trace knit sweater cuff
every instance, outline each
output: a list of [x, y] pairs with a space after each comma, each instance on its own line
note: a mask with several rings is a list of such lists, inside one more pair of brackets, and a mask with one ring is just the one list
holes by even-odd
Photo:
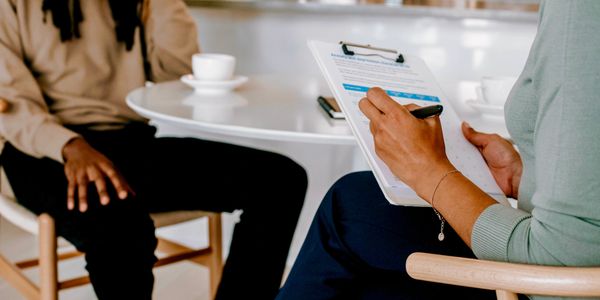
[[523, 211], [499, 204], [494, 204], [483, 211], [483, 212], [476, 221], [472, 231], [471, 246], [474, 253], [478, 258], [497, 261], [509, 261], [508, 256], [508, 245], [512, 234], [514, 230], [522, 221], [531, 217], [531, 215]]

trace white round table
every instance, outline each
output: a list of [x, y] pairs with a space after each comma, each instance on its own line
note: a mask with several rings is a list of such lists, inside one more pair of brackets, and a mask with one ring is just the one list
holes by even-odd
[[[165, 136], [193, 137], [247, 146], [280, 153], [292, 158], [306, 169], [309, 179], [309, 186], [305, 203], [290, 252], [288, 263], [293, 263], [319, 204], [329, 187], [340, 177], [352, 171], [369, 169], [364, 161], [350, 129], [344, 121], [331, 120], [319, 106], [316, 100], [319, 95], [332, 95], [326, 84], [320, 77], [315, 78], [303, 76], [255, 75], [247, 83], [234, 92], [225, 94], [201, 94], [179, 81], [161, 83], [135, 90], [128, 95], [127, 103], [131, 109], [150, 120], [158, 129], [158, 135]], [[462, 102], [455, 102], [450, 101], [461, 118], [466, 119], [476, 128], [505, 134], [503, 119], [483, 117], [472, 110]], [[470, 84], [461, 84], [453, 94], [460, 96], [470, 90]], [[230, 232], [230, 228], [225, 227], [224, 234]], [[233, 223], [224, 223], [231, 227]], [[224, 241], [230, 240], [225, 236]]]
[[153, 121], [163, 122], [194, 130], [223, 135], [281, 141], [290, 141], [308, 143], [354, 145], [355, 141], [349, 128], [344, 121], [333, 121], [328, 118], [325, 112], [320, 109], [316, 100], [319, 94], [330, 94], [320, 80], [302, 77], [296, 78], [283, 78], [275, 76], [252, 77], [244, 86], [233, 92], [222, 94], [201, 94], [179, 81], [162, 83], [149, 87], [137, 89], [128, 95], [127, 104], [139, 114]]

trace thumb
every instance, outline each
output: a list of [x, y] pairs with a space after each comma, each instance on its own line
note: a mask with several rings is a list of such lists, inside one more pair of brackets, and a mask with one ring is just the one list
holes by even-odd
[[471, 127], [467, 122], [463, 122], [462, 124], [462, 128], [463, 134], [468, 141], [472, 144], [477, 147], [485, 147], [489, 140], [487, 134], [482, 133], [478, 132]]

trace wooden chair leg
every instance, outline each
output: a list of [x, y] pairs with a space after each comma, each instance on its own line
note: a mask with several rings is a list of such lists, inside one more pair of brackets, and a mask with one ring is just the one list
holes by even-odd
[[55, 224], [53, 218], [47, 214], [42, 214], [39, 218], [40, 269], [40, 288], [41, 300], [58, 300], [58, 283], [57, 260], [57, 241], [55, 229]]
[[211, 299], [215, 299], [216, 292], [219, 285], [222, 273], [223, 264], [222, 237], [222, 231], [221, 214], [215, 214], [208, 217], [209, 239], [209, 244], [211, 248], [211, 254], [209, 259], [210, 277]]
[[497, 300], [518, 300], [518, 298], [517, 294], [508, 291], [500, 290], [496, 290]]
[[22, 274], [20, 269], [15, 266], [8, 260], [4, 257], [0, 255], [0, 277], [6, 280], [9, 284], [15, 288], [27, 299], [40, 299], [40, 292], [38, 287], [25, 276]]

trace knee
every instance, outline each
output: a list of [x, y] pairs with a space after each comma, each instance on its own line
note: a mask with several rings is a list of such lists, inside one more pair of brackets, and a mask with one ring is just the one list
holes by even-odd
[[285, 156], [279, 155], [276, 161], [279, 171], [274, 175], [278, 175], [285, 181], [288, 188], [293, 188], [295, 191], [304, 193], [306, 191], [308, 183], [308, 176], [306, 170], [300, 165], [293, 160]]
[[363, 186], [369, 184], [374, 181], [374, 177], [371, 171], [361, 171], [359, 172], [355, 172], [347, 174], [338, 179], [332, 186], [332, 189], [337, 189], [346, 191], [356, 189], [363, 189], [359, 186]]
[[342, 202], [347, 203], [351, 201], [365, 201], [374, 187], [379, 191], [377, 183], [372, 173], [368, 171], [363, 171], [361, 172], [357, 172], [346, 174], [335, 182], [330, 189], [328, 193], [331, 194], [332, 201], [343, 199]]
[[276, 200], [290, 210], [299, 212], [303, 205], [308, 184], [308, 177], [304, 168], [290, 158], [278, 154], [274, 159], [272, 166], [274, 166], [274, 170], [270, 170], [274, 189], [278, 195]]
[[325, 196], [318, 211], [318, 216], [332, 216], [334, 213], [339, 214], [345, 211], [360, 211], [365, 212], [369, 210], [373, 201], [379, 201], [383, 196], [375, 179], [372, 173], [368, 171], [347, 174], [336, 181], [331, 187]]
[[94, 211], [88, 211], [84, 217], [82, 229], [82, 240], [85, 244], [83, 250], [97, 250], [107, 252], [115, 251], [119, 252], [123, 250], [127, 252], [142, 254], [153, 254], [157, 244], [157, 240], [155, 236], [155, 228], [152, 220], [149, 215], [137, 200], [130, 199], [123, 201], [116, 201], [105, 207], [98, 208]]
[[119, 236], [126, 239], [131, 239], [131, 237], [135, 235], [139, 242], [140, 242], [151, 247], [156, 246], [155, 227], [149, 213], [143, 206], [140, 199], [132, 199], [127, 201], [115, 202], [113, 208], [112, 206], [113, 212], [106, 217], [113, 220], [108, 221], [116, 225], [112, 227]]

